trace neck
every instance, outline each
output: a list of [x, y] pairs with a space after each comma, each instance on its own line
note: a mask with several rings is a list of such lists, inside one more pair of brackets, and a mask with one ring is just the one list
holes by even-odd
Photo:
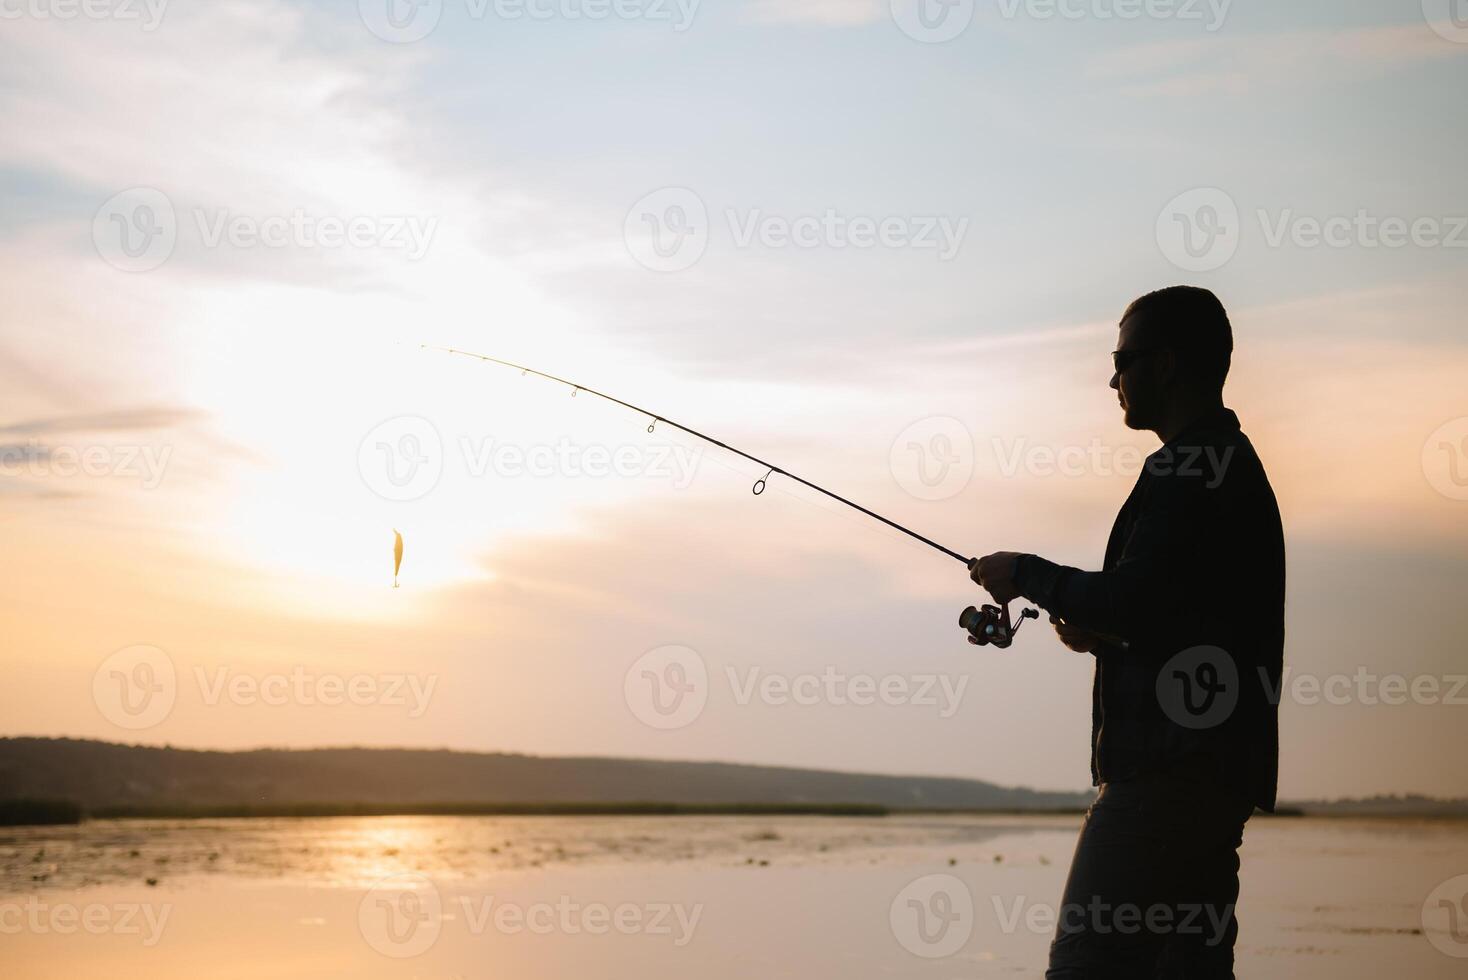
[[1206, 416], [1223, 410], [1224, 406], [1221, 393], [1216, 393], [1208, 397], [1191, 399], [1173, 406], [1164, 419], [1153, 431], [1164, 444], [1170, 442], [1198, 420]]

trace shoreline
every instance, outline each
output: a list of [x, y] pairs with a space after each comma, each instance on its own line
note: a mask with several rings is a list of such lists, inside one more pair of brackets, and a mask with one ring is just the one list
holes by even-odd
[[[1045, 808], [957, 808], [893, 807], [871, 804], [769, 804], [723, 803], [701, 804], [650, 802], [604, 803], [348, 803], [244, 804], [199, 806], [174, 804], [104, 807], [75, 811], [60, 819], [0, 820], [0, 827], [11, 828], [75, 826], [98, 821], [331, 818], [440, 816], [445, 817], [712, 817], [831, 817], [874, 818], [918, 816], [1027, 817], [1084, 816], [1085, 807]], [[1423, 812], [1332, 812], [1285, 806], [1272, 813], [1257, 810], [1251, 819], [1326, 819], [1330, 820], [1460, 822], [1468, 820], [1468, 814]]]

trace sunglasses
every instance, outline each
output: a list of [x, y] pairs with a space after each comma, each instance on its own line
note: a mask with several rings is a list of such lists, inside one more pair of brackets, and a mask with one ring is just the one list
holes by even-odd
[[1114, 367], [1117, 374], [1125, 373], [1132, 364], [1142, 356], [1156, 352], [1157, 348], [1134, 348], [1114, 351], [1112, 355]]

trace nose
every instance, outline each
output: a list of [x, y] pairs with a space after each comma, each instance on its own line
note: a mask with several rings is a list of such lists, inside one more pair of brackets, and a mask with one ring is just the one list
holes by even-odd
[[1109, 385], [1111, 389], [1119, 391], [1119, 381], [1120, 377], [1119, 373], [1113, 373]]

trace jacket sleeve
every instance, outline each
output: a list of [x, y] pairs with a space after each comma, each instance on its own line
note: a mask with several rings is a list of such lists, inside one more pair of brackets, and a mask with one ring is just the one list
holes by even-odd
[[1166, 477], [1152, 481], [1137, 519], [1113, 569], [1093, 573], [1056, 564], [1034, 555], [1021, 556], [1016, 571], [1016, 585], [1024, 596], [1074, 626], [1138, 644], [1163, 635], [1176, 635], [1176, 626], [1197, 603], [1188, 599], [1197, 583], [1193, 574], [1198, 562], [1209, 560], [1199, 547], [1200, 523], [1208, 520], [1188, 482]]

